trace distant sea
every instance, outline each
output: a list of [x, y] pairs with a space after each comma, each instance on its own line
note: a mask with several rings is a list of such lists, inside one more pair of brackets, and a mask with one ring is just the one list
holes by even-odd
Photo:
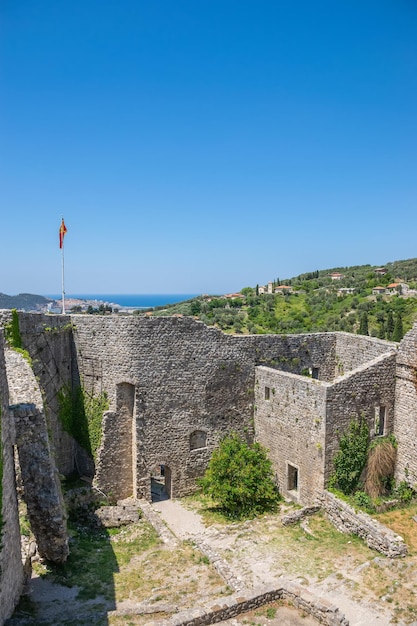
[[[117, 304], [122, 307], [133, 308], [148, 308], [177, 303], [194, 298], [201, 294], [71, 294], [64, 295], [68, 299], [79, 299]], [[55, 294], [46, 296], [57, 301], [61, 299], [61, 294]]]

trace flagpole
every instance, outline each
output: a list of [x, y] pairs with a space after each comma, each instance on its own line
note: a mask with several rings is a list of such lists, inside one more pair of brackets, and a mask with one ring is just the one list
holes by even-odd
[[62, 314], [65, 315], [65, 295], [64, 276], [64, 240], [62, 243]]
[[61, 270], [62, 278], [62, 314], [65, 315], [65, 294], [64, 271], [64, 242], [65, 234], [67, 233], [67, 229], [65, 225], [63, 215], [61, 221], [61, 225], [59, 231], [59, 243], [62, 254], [62, 272]]
[[62, 217], [60, 232], [60, 243], [62, 255], [61, 256], [62, 265], [61, 269], [62, 279], [62, 314], [65, 315], [65, 293], [64, 270], [64, 241], [66, 229], [63, 216]]

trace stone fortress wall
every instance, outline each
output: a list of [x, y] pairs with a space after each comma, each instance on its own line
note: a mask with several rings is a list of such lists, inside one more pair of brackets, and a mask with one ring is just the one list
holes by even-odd
[[305, 503], [313, 503], [318, 492], [323, 489], [332, 472], [334, 456], [338, 449], [339, 434], [345, 431], [352, 419], [362, 418], [366, 419], [371, 435], [376, 436], [375, 428], [382, 405], [384, 413], [383, 435], [393, 431], [396, 345], [341, 333], [337, 333], [329, 351], [322, 354], [321, 360], [315, 355], [314, 365], [316, 378], [291, 374], [266, 367], [256, 367], [255, 398], [255, 431], [257, 440], [268, 448], [281, 492], [297, 501]]
[[396, 477], [398, 481], [405, 480], [412, 485], [417, 485], [417, 322], [412, 329], [406, 334], [401, 342], [397, 359], [396, 372], [395, 405], [394, 430], [398, 443]]
[[[118, 316], [51, 315], [18, 313], [23, 346], [30, 354], [43, 402], [25, 397], [24, 387], [14, 418], [30, 419], [35, 413], [21, 408], [25, 401], [37, 407], [37, 424], [48, 434], [42, 456], [51, 456], [61, 474], [68, 475], [73, 471], [92, 478], [101, 490], [117, 499], [133, 495], [151, 500], [151, 475], [164, 467], [166, 487], [173, 498], [191, 493], [195, 489], [197, 477], [203, 474], [213, 450], [225, 434], [235, 430], [250, 441], [255, 438], [269, 448], [280, 491], [305, 504], [311, 503], [326, 483], [340, 435], [353, 417], [364, 416], [374, 435], [382, 422], [384, 434], [394, 431], [399, 441], [397, 476], [409, 476], [417, 482], [416, 440], [417, 416], [416, 378], [417, 364], [417, 324], [398, 347], [392, 343], [345, 333], [323, 333], [285, 336], [279, 335], [231, 336], [191, 318]], [[103, 437], [96, 464], [63, 429], [58, 415], [60, 390], [79, 385], [94, 395], [107, 392], [110, 407], [103, 415]], [[3, 531], [17, 534], [12, 446], [18, 443], [9, 406], [7, 377], [2, 343], [0, 349], [0, 389], [3, 429], [3, 518], [5, 522]], [[61, 526], [56, 554], [65, 552], [65, 538]], [[0, 326], [10, 320], [10, 311], [0, 311]], [[13, 536], [8, 548], [18, 553], [19, 540]], [[9, 376], [25, 379], [22, 369]], [[15, 581], [22, 575], [16, 564]], [[0, 564], [5, 561], [3, 542]]]
[[4, 623], [5, 619], [10, 616], [21, 594], [24, 583], [24, 571], [21, 556], [20, 533], [18, 514], [18, 507], [14, 466], [14, 454], [13, 447], [15, 436], [15, 430], [11, 412], [9, 408], [9, 395], [5, 364], [4, 349], [4, 337], [2, 329], [0, 329], [0, 395], [1, 429], [2, 477], [2, 495], [1, 510], [2, 524], [0, 540], [0, 624]]

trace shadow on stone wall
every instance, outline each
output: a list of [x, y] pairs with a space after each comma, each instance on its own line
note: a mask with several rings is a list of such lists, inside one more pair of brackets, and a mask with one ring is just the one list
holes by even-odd
[[70, 553], [66, 563], [58, 565], [43, 561], [34, 564], [32, 577], [12, 617], [6, 622], [4, 626], [37, 626], [41, 624], [57, 626], [61, 624], [73, 626], [104, 626], [109, 624], [108, 612], [116, 609], [114, 575], [119, 569], [111, 541], [111, 534], [95, 511], [88, 493], [88, 488], [81, 491], [86, 497], [77, 498], [77, 507], [73, 507], [69, 517], [70, 541]]

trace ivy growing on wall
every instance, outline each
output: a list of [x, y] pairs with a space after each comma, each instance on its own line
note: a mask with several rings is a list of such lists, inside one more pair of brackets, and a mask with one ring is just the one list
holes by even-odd
[[18, 352], [31, 364], [31, 359], [29, 354], [27, 350], [23, 349], [22, 342], [19, 325], [19, 321], [18, 314], [16, 309], [11, 309], [12, 317], [11, 321], [7, 323], [4, 327], [6, 340], [9, 346]]
[[96, 460], [97, 452], [101, 444], [103, 412], [109, 408], [108, 395], [104, 392], [97, 396], [90, 395], [83, 387], [79, 386], [72, 389], [68, 386], [63, 386], [58, 394], [59, 410], [59, 417], [65, 431], [67, 432]]
[[5, 325], [5, 333], [7, 341], [12, 347], [17, 348], [22, 348], [22, 343], [20, 331], [19, 327], [19, 323], [18, 314], [16, 309], [12, 309], [12, 318], [10, 322]]

